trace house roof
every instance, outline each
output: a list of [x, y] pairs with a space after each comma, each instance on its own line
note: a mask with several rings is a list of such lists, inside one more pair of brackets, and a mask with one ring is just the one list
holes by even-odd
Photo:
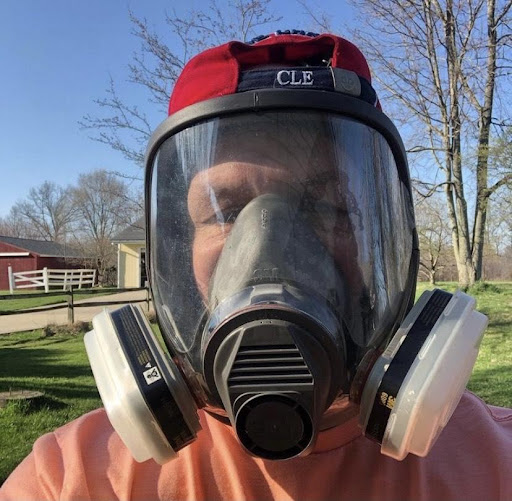
[[141, 217], [141, 218], [125, 228], [114, 236], [112, 239], [112, 243], [133, 242], [145, 242], [146, 237], [145, 222], [145, 217]]
[[68, 245], [62, 244], [52, 241], [45, 241], [41, 240], [20, 238], [0, 235], [0, 242], [12, 245], [19, 248], [34, 254], [45, 257], [85, 258], [84, 254], [75, 248]]

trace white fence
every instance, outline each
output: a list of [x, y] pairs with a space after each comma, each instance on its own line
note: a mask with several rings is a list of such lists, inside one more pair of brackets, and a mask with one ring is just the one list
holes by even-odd
[[38, 287], [44, 287], [45, 292], [49, 292], [50, 287], [62, 287], [62, 290], [66, 290], [71, 286], [80, 289], [85, 285], [94, 286], [96, 277], [96, 269], [52, 269], [44, 268], [40, 270], [17, 272], [13, 272], [10, 266], [8, 268], [10, 294], [12, 294], [14, 290], [19, 289]]

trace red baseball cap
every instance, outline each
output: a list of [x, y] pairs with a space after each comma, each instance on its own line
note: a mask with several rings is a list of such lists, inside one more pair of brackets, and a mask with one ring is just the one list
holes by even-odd
[[209, 49], [192, 58], [184, 68], [174, 87], [169, 106], [169, 115], [198, 102], [243, 91], [267, 88], [310, 89], [338, 91], [360, 98], [380, 109], [378, 99], [371, 85], [371, 74], [365, 57], [355, 45], [343, 38], [330, 34], [313, 34], [293, 31], [273, 34], [266, 37], [261, 37], [254, 43], [245, 43], [234, 41]]

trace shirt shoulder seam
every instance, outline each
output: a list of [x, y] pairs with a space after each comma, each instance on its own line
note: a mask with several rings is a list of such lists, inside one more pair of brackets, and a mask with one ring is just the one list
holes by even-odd
[[486, 402], [482, 400], [479, 396], [468, 390], [465, 392], [472, 397], [477, 400], [477, 402], [485, 408], [487, 412], [494, 421], [499, 423], [504, 422], [512, 421], [512, 409], [506, 409], [509, 413], [508, 415], [501, 417], [497, 416], [492, 410]]

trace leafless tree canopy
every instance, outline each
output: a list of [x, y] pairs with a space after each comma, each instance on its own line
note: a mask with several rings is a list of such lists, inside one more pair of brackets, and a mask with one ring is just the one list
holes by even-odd
[[102, 170], [97, 170], [90, 173], [79, 175], [77, 186], [71, 189], [71, 195], [76, 213], [75, 234], [81, 234], [90, 239], [99, 240], [110, 239], [120, 228], [131, 223], [137, 214], [137, 207], [133, 206], [127, 186], [112, 173]]
[[356, 3], [363, 10], [362, 27], [356, 35], [372, 65], [373, 73], [381, 91], [380, 95], [391, 115], [402, 124], [401, 130], [406, 133], [409, 152], [419, 154], [410, 158], [420, 178], [415, 187], [423, 194], [430, 195], [439, 188], [444, 190], [447, 215], [451, 230], [453, 248], [461, 285], [469, 285], [482, 277], [482, 260], [488, 201], [497, 189], [512, 182], [511, 172], [498, 172], [489, 161], [491, 138], [509, 119], [510, 92], [502, 91], [509, 84], [501, 78], [510, 75], [510, 46], [512, 39], [510, 28], [511, 0], [363, 0]]
[[0, 218], [0, 235], [21, 238], [38, 239], [38, 233], [34, 227], [12, 208], [7, 216]]
[[133, 197], [126, 183], [121, 180], [114, 174], [105, 170], [97, 170], [90, 173], [80, 175], [76, 186], [70, 191], [76, 216], [72, 226], [73, 242], [87, 255], [94, 257], [94, 263], [98, 270], [99, 279], [100, 283], [107, 281], [108, 269], [115, 267], [116, 249], [112, 244], [112, 237], [123, 228], [131, 223], [141, 215], [141, 206], [133, 202]]
[[68, 189], [47, 181], [37, 187], [30, 189], [28, 196], [23, 200], [18, 201], [11, 209], [10, 214], [0, 224], [4, 234], [15, 236], [60, 242], [64, 240], [69, 226], [74, 217], [74, 210]]
[[426, 278], [432, 285], [436, 284], [436, 280], [441, 270], [446, 264], [446, 251], [450, 238], [450, 233], [448, 224], [444, 215], [444, 209], [442, 201], [438, 196], [424, 198], [420, 198], [416, 204], [417, 223], [420, 251], [420, 268], [419, 273], [421, 278]]

